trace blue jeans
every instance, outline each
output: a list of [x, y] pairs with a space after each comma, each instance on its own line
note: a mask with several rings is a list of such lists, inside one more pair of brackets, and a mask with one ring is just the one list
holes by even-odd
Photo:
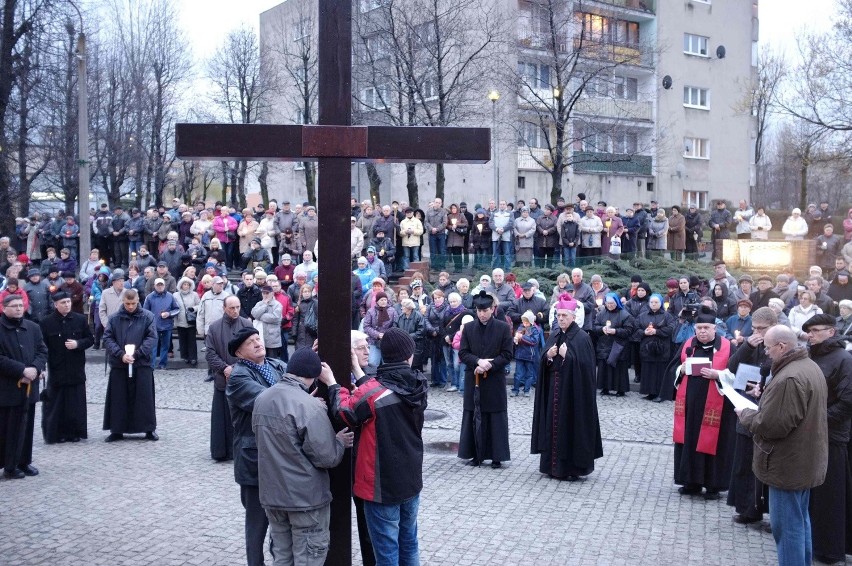
[[457, 379], [456, 370], [456, 366], [454, 362], [454, 349], [449, 345], [444, 342], [443, 347], [444, 363], [446, 367], [447, 381], [450, 385], [456, 385]]
[[378, 367], [382, 361], [382, 357], [380, 349], [378, 345], [369, 345], [369, 364], [373, 365], [374, 367]]
[[419, 566], [420, 562], [417, 535], [417, 516], [419, 504], [419, 494], [400, 504], [390, 505], [381, 504], [369, 501], [364, 501], [364, 514], [375, 554], [377, 566]]
[[420, 261], [419, 252], [419, 248], [415, 246], [407, 247], [409, 246], [403, 246], [402, 249], [402, 255], [401, 253], [403, 271], [408, 269], [410, 262], [415, 262]]
[[440, 264], [441, 266], [446, 254], [446, 232], [439, 232], [435, 234], [430, 233], [428, 238], [431, 257], [430, 258], [431, 262]]
[[511, 261], [510, 242], [508, 241], [497, 240], [492, 242], [493, 254], [492, 265], [492, 269], [499, 267], [508, 272], [511, 268]]
[[166, 366], [168, 361], [168, 352], [171, 344], [172, 330], [157, 330], [158, 341], [152, 357], [152, 366], [153, 368]]
[[431, 365], [432, 386], [440, 387], [445, 385], [447, 381], [447, 367], [441, 343], [439, 342], [433, 342], [432, 346]]
[[130, 258], [133, 259], [132, 255], [135, 251], [138, 255], [139, 248], [143, 245], [143, 242], [140, 240], [141, 241], [129, 241], [129, 253], [131, 254]]
[[809, 515], [809, 508], [810, 490], [785, 490], [769, 486], [769, 511], [773, 537], [776, 543], [779, 566], [809, 566], [812, 561], [812, 549], [811, 526]]
[[455, 371], [453, 384], [457, 387], [461, 394], [464, 390], [464, 384], [466, 368], [466, 365], [460, 361], [459, 352], [453, 349], [453, 359], [454, 371]]
[[535, 385], [536, 377], [536, 373], [535, 362], [515, 359], [515, 370], [514, 383], [512, 391], [518, 393], [522, 384], [525, 393], [529, 391], [532, 386]]
[[570, 267], [574, 267], [576, 262], [577, 249], [576, 246], [563, 246], [562, 249], [562, 260], [564, 265]]

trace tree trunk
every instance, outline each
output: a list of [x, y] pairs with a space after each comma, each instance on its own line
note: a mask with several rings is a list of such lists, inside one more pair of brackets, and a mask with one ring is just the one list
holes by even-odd
[[444, 200], [444, 193], [445, 179], [444, 164], [440, 163], [436, 163], [436, 192], [435, 197]]
[[303, 162], [307, 195], [307, 200], [311, 205], [316, 206], [315, 174], [314, 165], [310, 162]]
[[410, 206], [415, 209], [419, 208], [418, 184], [416, 174], [416, 164], [412, 163], [406, 163], [407, 191], [409, 203]]
[[269, 168], [268, 161], [263, 161], [261, 166], [261, 170], [258, 176], [258, 182], [260, 187], [261, 201], [267, 206], [269, 202], [268, 183], [268, 178]]
[[239, 170], [237, 183], [239, 204], [242, 209], [246, 208], [247, 204], [246, 199], [246, 192], [245, 183], [247, 172], [247, 161], [242, 159], [239, 163]]
[[221, 202], [227, 204], [228, 202], [227, 198], [228, 178], [228, 165], [226, 161], [221, 161], [222, 177], [222, 189]]
[[367, 175], [370, 185], [370, 190], [371, 202], [375, 203], [381, 200], [374, 200], [380, 196], [380, 186], [382, 181], [380, 176], [374, 163], [365, 163]]

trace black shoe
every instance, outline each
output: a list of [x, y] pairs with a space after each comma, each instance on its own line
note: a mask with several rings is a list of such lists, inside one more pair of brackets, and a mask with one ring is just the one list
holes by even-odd
[[654, 399], [651, 400], [656, 403], [661, 403], [665, 400], [662, 398], [658, 397]]
[[3, 477], [8, 480], [15, 479], [22, 479], [26, 477], [24, 472], [16, 468], [12, 471], [3, 470]]
[[61, 444], [66, 442], [66, 438], [58, 438], [56, 442]]
[[696, 486], [692, 487], [683, 486], [678, 489], [678, 493], [682, 495], [697, 495], [701, 494], [701, 487]]
[[749, 524], [757, 522], [761, 520], [761, 518], [752, 518], [742, 514], [735, 514], [732, 518], [733, 522], [740, 524]]
[[721, 496], [719, 492], [715, 490], [707, 490], [704, 494], [703, 496], [705, 500], [710, 501], [718, 500], [722, 497]]
[[580, 477], [575, 475], [569, 475], [564, 479], [567, 481], [571, 482], [575, 482], [580, 480]]
[[145, 433], [145, 437], [146, 439], [152, 441], [158, 441], [159, 437], [156, 432], [153, 431]]
[[498, 469], [502, 467], [502, 463], [499, 461], [492, 461], [491, 466], [491, 468], [496, 469]]
[[610, 391], [606, 390], [602, 390], [600, 394], [602, 396], [608, 396], [611, 394]]
[[29, 477], [31, 477], [39, 475], [39, 470], [35, 467], [31, 465], [27, 465], [23, 466], [19, 466], [18, 469], [24, 474]]
[[189, 363], [189, 365], [193, 367], [197, 366], [197, 360], [190, 360]]
[[649, 394], [644, 397], [645, 400], [651, 401], [655, 400], [655, 397], [657, 397], [653, 394]]
[[123, 440], [123, 434], [119, 433], [112, 433], [105, 438], [104, 441], [108, 443], [116, 441]]
[[623, 397], [627, 394], [624, 392], [623, 392], [620, 391], [615, 394], [616, 397]]
[[208, 375], [204, 380], [205, 383], [214, 381], [214, 377], [212, 375]]
[[640, 383], [641, 381], [641, 377], [638, 376], [633, 379], [633, 383]]
[[80, 437], [73, 437], [68, 439], [69, 442], [74, 443], [80, 442]]
[[465, 462], [465, 465], [476, 467], [479, 467], [481, 463], [480, 461], [474, 458]]

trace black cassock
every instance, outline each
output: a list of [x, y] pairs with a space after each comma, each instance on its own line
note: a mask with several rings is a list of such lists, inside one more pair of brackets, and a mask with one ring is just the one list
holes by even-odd
[[[128, 313], [123, 306], [110, 318], [104, 333], [103, 342], [111, 367], [107, 388], [104, 415], [103, 430], [109, 430], [114, 434], [152, 432], [156, 430], [156, 420], [154, 374], [151, 366], [153, 349], [157, 341], [153, 314], [138, 306], [133, 313]], [[136, 344], [136, 351], [134, 355], [133, 376], [129, 376], [129, 366], [121, 361], [125, 344]]]
[[[87, 438], [87, 424], [85, 350], [93, 345], [94, 339], [85, 316], [72, 311], [65, 317], [55, 311], [39, 323], [48, 351], [48, 376], [42, 409], [42, 430], [45, 442], [49, 444], [65, 439]], [[77, 349], [70, 350], [65, 347], [65, 341], [71, 339], [77, 341]]]
[[475, 383], [474, 370], [479, 359], [492, 359], [492, 367], [485, 378], [480, 378], [480, 406], [482, 418], [482, 427], [483, 447], [482, 460], [505, 461], [510, 459], [505, 369], [511, 361], [513, 356], [511, 327], [506, 323], [493, 317], [484, 325], [477, 318], [465, 325], [462, 335], [459, 354], [460, 360], [466, 365], [462, 420], [458, 453], [458, 457], [466, 459], [476, 458], [476, 450], [474, 428], [474, 393]]
[[540, 472], [562, 479], [572, 476], [586, 476], [594, 470], [594, 460], [603, 456], [601, 435], [596, 400], [595, 350], [588, 334], [572, 322], [568, 329], [551, 333], [544, 348], [544, 353], [552, 346], [567, 343], [568, 347], [565, 359], [558, 355], [548, 364], [546, 353], [542, 356], [536, 389], [531, 438], [531, 454], [540, 454]]

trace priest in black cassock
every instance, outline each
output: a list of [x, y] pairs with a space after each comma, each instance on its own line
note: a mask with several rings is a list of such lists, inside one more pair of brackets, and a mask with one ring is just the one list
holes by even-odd
[[[677, 369], [675, 409], [673, 434], [674, 448], [674, 471], [675, 483], [682, 486], [678, 491], [683, 495], [700, 495], [704, 487], [704, 498], [708, 500], [720, 499], [720, 491], [728, 490], [733, 466], [736, 417], [731, 404], [719, 392], [716, 381], [721, 371], [726, 371], [732, 349], [731, 342], [716, 332], [716, 312], [705, 305], [696, 315], [694, 326], [696, 335], [685, 342], [682, 347], [680, 357], [682, 365]], [[711, 363], [711, 368], [701, 368], [700, 375], [690, 376], [684, 374], [685, 369], [683, 362], [688, 358], [707, 358]]]
[[85, 351], [94, 344], [94, 338], [84, 315], [72, 311], [72, 298], [66, 291], [59, 291], [51, 296], [55, 309], [40, 324], [48, 355], [48, 378], [44, 389], [42, 411], [42, 430], [45, 443], [77, 442], [82, 438], [87, 438], [86, 374], [85, 366], [86, 358]]
[[[497, 302], [494, 297], [483, 290], [472, 299], [478, 317], [465, 325], [462, 334], [459, 355], [460, 359], [466, 366], [462, 421], [458, 457], [469, 460], [468, 465], [478, 466], [485, 460], [491, 460], [491, 468], [500, 468], [502, 462], [510, 459], [505, 371], [513, 356], [513, 349], [511, 328], [507, 323], [494, 317], [494, 313]], [[479, 400], [475, 405], [474, 393], [477, 376], [479, 384]], [[481, 415], [481, 429], [477, 424], [476, 415]], [[481, 450], [477, 452], [477, 439]]]
[[531, 454], [540, 454], [540, 472], [553, 478], [574, 481], [594, 471], [594, 460], [603, 456], [601, 435], [596, 402], [595, 349], [588, 334], [575, 324], [575, 312], [579, 304], [565, 293], [556, 304], [556, 318], [559, 326], [551, 332], [544, 348], [536, 390], [531, 439]]
[[[102, 341], [108, 357], [110, 370], [105, 403], [103, 429], [111, 432], [104, 441], [111, 442], [123, 439], [125, 433], [144, 433], [148, 440], [155, 441], [159, 439], [156, 433], [156, 418], [154, 373], [151, 365], [153, 350], [157, 342], [157, 333], [154, 326], [154, 314], [139, 307], [139, 293], [134, 289], [126, 289], [121, 294], [122, 305], [116, 313], [109, 318]], [[135, 351], [131, 355], [126, 348], [127, 345], [135, 345]]]

